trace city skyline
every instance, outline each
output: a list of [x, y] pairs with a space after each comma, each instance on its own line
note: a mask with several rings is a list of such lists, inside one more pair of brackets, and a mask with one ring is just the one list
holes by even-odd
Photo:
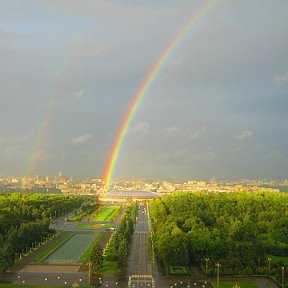
[[286, 178], [288, 165], [287, 144], [287, 127], [288, 49], [288, 4], [281, 0], [270, 3], [243, 1], [231, 4], [227, 1], [184, 1], [178, 4], [171, 1], [158, 1], [154, 4], [141, 1], [86, 1], [74, 1], [42, 1], [31, 5], [32, 1], [19, 2], [3, 1], [0, 26], [1, 100], [0, 175], [52, 175], [61, 169], [67, 175], [83, 177], [102, 177], [105, 165], [121, 122], [136, 92], [153, 64], [191, 16], [204, 2], [211, 2], [210, 6], [170, 57], [145, 97], [128, 130], [115, 171], [115, 178], [185, 179], [234, 178]]

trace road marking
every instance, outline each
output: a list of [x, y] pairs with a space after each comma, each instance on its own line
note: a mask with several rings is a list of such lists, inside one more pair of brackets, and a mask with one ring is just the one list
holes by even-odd
[[154, 288], [155, 286], [155, 282], [153, 279], [152, 275], [137, 275], [133, 274], [135, 275], [130, 275], [128, 283], [128, 288], [135, 288], [139, 287], [148, 288]]

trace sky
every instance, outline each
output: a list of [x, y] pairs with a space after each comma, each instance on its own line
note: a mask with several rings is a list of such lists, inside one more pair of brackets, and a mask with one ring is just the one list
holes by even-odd
[[[37, 0], [2, 0], [0, 12], [0, 176], [55, 175], [61, 171], [66, 176], [101, 178], [119, 126], [135, 94], [151, 67], [191, 17], [205, 1], [199, 0], [158, 0], [154, 1], [126, 0], [61, 0], [55, 1]], [[192, 26], [179, 45], [171, 54], [144, 98], [131, 124], [120, 152], [113, 179], [165, 179], [170, 180], [199, 179], [288, 178], [288, 0], [265, 1], [261, 0], [213, 0], [206, 11]]]

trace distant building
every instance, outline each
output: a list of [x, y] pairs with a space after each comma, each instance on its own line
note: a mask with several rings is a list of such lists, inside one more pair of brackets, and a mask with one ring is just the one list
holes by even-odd
[[149, 200], [156, 199], [160, 197], [162, 197], [158, 194], [153, 192], [145, 191], [109, 191], [109, 192], [101, 194], [98, 195], [98, 200], [102, 202], [110, 202], [117, 203], [122, 202], [126, 203], [137, 202], [143, 202]]

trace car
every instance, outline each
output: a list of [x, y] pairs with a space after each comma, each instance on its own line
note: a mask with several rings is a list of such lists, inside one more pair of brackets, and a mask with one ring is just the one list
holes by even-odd
[[105, 228], [106, 231], [115, 231], [117, 229], [113, 227], [109, 227], [111, 228]]

